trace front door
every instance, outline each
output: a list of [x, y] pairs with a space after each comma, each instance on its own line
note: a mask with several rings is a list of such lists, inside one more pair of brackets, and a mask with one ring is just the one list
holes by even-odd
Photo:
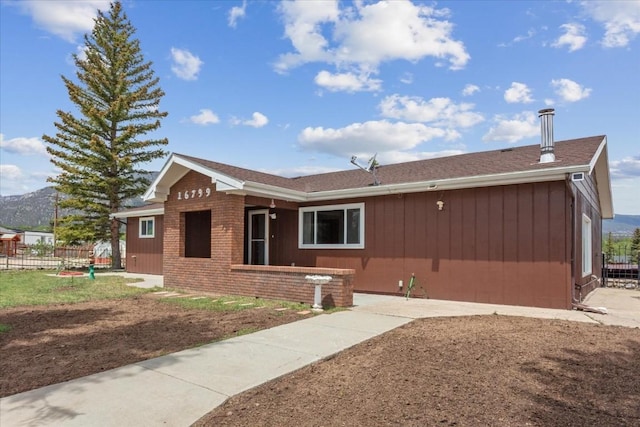
[[249, 264], [258, 265], [269, 265], [269, 232], [268, 228], [269, 224], [268, 219], [269, 210], [255, 210], [249, 212], [248, 260]]

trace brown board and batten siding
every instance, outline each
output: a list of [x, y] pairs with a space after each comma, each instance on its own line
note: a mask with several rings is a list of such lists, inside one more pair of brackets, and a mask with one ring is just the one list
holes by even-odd
[[[293, 264], [322, 267], [349, 268], [356, 270], [355, 291], [399, 293], [398, 282], [403, 279], [405, 289], [413, 272], [418, 283], [414, 295], [440, 299], [561, 308], [571, 307], [570, 220], [571, 199], [564, 181], [548, 182], [445, 191], [402, 194], [348, 200], [344, 203], [365, 201], [365, 249], [330, 250], [316, 249], [299, 249], [290, 242], [297, 242], [297, 211], [278, 213], [283, 225], [274, 224], [271, 252], [272, 264], [287, 265]], [[438, 211], [437, 200], [444, 201], [444, 208]]]
[[164, 219], [163, 215], [154, 215], [154, 220], [155, 234], [153, 238], [139, 238], [139, 217], [130, 217], [127, 221], [126, 233], [127, 237], [126, 244], [126, 251], [127, 257], [126, 261], [127, 271], [132, 273], [159, 274], [163, 274], [163, 239]]

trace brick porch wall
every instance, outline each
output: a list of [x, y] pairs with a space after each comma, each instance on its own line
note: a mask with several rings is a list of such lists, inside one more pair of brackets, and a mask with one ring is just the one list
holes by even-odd
[[313, 304], [315, 287], [304, 278], [308, 275], [332, 276], [332, 280], [326, 284], [322, 285], [322, 307], [349, 307], [353, 305], [353, 296], [355, 269], [339, 269], [304, 267], [248, 265], [231, 265], [232, 280], [235, 284], [236, 294], [247, 295], [253, 295], [271, 299], [279, 299], [308, 304]]
[[[165, 203], [163, 259], [164, 279], [165, 286], [210, 293], [243, 295], [286, 300], [313, 304], [314, 286], [306, 282], [305, 275], [330, 275], [334, 279], [322, 287], [323, 306], [353, 306], [354, 270], [280, 266], [255, 266], [243, 265], [244, 231], [244, 196], [227, 194], [217, 191], [209, 178], [191, 170], [172, 187]], [[211, 258], [184, 258], [184, 212], [211, 210]], [[190, 195], [185, 198], [186, 191]]]

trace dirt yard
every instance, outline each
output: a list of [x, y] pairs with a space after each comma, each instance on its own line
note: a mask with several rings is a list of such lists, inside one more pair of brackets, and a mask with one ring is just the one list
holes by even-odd
[[12, 326], [10, 332], [0, 333], [0, 397], [6, 396], [44, 386], [65, 381], [170, 353], [242, 333], [268, 328], [298, 320], [310, 315], [301, 315], [291, 310], [281, 311], [265, 308], [223, 313], [199, 310], [185, 310], [175, 305], [159, 302], [157, 296], [147, 294], [131, 299], [90, 302], [76, 304], [5, 309], [0, 310], [0, 323]]
[[320, 362], [232, 398], [200, 420], [198, 426], [466, 426], [640, 426], [640, 329], [500, 316], [478, 316], [419, 320], [342, 352], [332, 359]]
[[[500, 316], [478, 316], [419, 320], [361, 344], [335, 356], [237, 396], [201, 419], [197, 426], [376, 426], [391, 425], [414, 426], [640, 426], [640, 329]], [[271, 327], [305, 317], [292, 311], [278, 312], [272, 309], [255, 309], [223, 314], [205, 311], [188, 311], [172, 305], [158, 302], [156, 297], [146, 295], [130, 300], [108, 301], [35, 308], [19, 308], [0, 311], [0, 322], [14, 326], [10, 332], [0, 334], [0, 383], [3, 396], [63, 381], [179, 350], [246, 331]]]

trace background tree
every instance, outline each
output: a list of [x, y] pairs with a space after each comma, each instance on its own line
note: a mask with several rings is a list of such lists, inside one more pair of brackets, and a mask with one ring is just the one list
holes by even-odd
[[609, 231], [607, 238], [605, 242], [605, 258], [608, 263], [612, 262], [615, 248], [614, 247], [614, 242], [611, 231], [610, 233]]
[[119, 211], [127, 201], [142, 194], [150, 184], [145, 171], [138, 169], [140, 165], [166, 155], [161, 147], [168, 143], [167, 139], [143, 139], [144, 136], [160, 128], [160, 119], [168, 114], [159, 110], [159, 103], [164, 93], [158, 86], [159, 79], [154, 77], [150, 62], [145, 62], [137, 39], [133, 38], [135, 30], [122, 10], [120, 2], [114, 2], [106, 14], [99, 10], [92, 33], [84, 36], [85, 52], [73, 56], [78, 84], [62, 76], [70, 98], [78, 110], [78, 115], [58, 110], [57, 115], [60, 121], [55, 123], [56, 136], [42, 136], [48, 144], [47, 150], [52, 156], [51, 162], [62, 171], [58, 176], [49, 179], [59, 192], [68, 195], [60, 200], [60, 208], [72, 209], [74, 213], [61, 219], [58, 224], [58, 235], [67, 240], [92, 242], [110, 239], [112, 248], [112, 268], [120, 268], [119, 221], [109, 218], [109, 214]]
[[640, 264], [640, 228], [635, 228], [633, 236], [631, 242], [631, 248], [632, 258], [635, 262], [636, 263]]

